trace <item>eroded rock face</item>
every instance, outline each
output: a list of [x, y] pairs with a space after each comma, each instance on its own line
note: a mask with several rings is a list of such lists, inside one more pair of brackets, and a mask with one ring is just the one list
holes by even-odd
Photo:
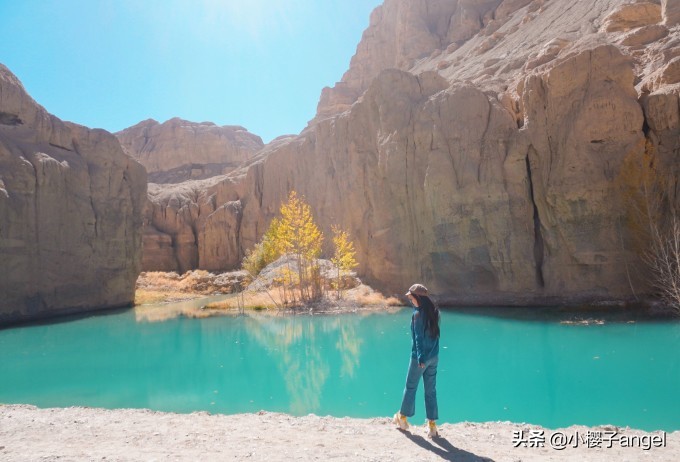
[[[643, 118], [633, 85], [632, 63], [614, 47], [604, 46], [567, 57], [548, 70], [527, 77], [522, 96], [525, 116], [522, 129], [498, 100], [471, 85], [451, 84], [438, 77], [438, 84], [424, 85], [424, 78], [437, 83], [437, 79], [394, 70], [381, 73], [349, 113], [317, 124], [314, 131], [271, 153], [261, 167], [256, 187], [246, 194], [241, 236], [250, 234], [249, 217], [271, 217], [292, 184], [308, 198], [326, 232], [334, 221], [349, 229], [357, 246], [361, 275], [384, 290], [394, 291], [414, 280], [425, 280], [440, 299], [455, 303], [541, 303], [566, 300], [624, 298], [630, 294], [625, 263], [636, 259], [620, 242], [629, 238], [623, 224], [625, 212], [619, 180], [625, 158], [644, 154]], [[295, 157], [306, 167], [295, 166], [281, 179], [287, 165], [295, 165]]]
[[605, 20], [605, 30], [608, 32], [626, 31], [635, 28], [659, 23], [662, 19], [662, 10], [660, 5], [656, 3], [646, 2], [640, 2], [638, 3], [629, 3], [621, 6], [610, 14]]
[[306, 197], [325, 233], [336, 223], [348, 230], [355, 240], [361, 279], [389, 293], [398, 293], [415, 281], [424, 281], [443, 303], [506, 304], [567, 303], [598, 300], [625, 300], [649, 290], [631, 224], [629, 195], [654, 158], [672, 178], [677, 178], [679, 126], [676, 58], [680, 55], [680, 33], [662, 24], [666, 18], [658, 4], [641, 2], [629, 7], [622, 1], [564, 2], [537, 0], [527, 1], [452, 2], [391, 0], [376, 10], [348, 71], [336, 88], [323, 90], [317, 118], [299, 136], [278, 140], [262, 149], [253, 160], [224, 179], [205, 184], [174, 204], [167, 195], [156, 209], [175, 219], [192, 230], [199, 267], [228, 270], [261, 236], [292, 188]]
[[238, 126], [218, 126], [210, 122], [194, 123], [177, 118], [173, 118], [161, 124], [153, 120], [146, 120], [115, 134], [127, 152], [145, 166], [149, 174], [149, 181], [155, 183], [177, 183], [191, 179], [202, 179], [227, 173], [249, 158], [263, 147], [261, 138], [248, 132], [245, 128]]
[[676, 0], [661, 0], [663, 22], [666, 26], [671, 27], [677, 25], [680, 21], [680, 1]]
[[[244, 254], [240, 235], [242, 208], [239, 198], [240, 187], [232, 191], [233, 182], [222, 176], [199, 181], [187, 181], [177, 184], [149, 184], [149, 195], [144, 214], [144, 250], [143, 269], [151, 271], [176, 271], [182, 273], [195, 268], [206, 269], [210, 271], [239, 267]], [[216, 192], [214, 185], [222, 183], [229, 185]]]
[[594, 296], [621, 298], [628, 294], [626, 268], [627, 262], [636, 261], [635, 255], [625, 249], [628, 236], [625, 223], [627, 209], [624, 188], [628, 180], [622, 173], [627, 158], [642, 158], [645, 150], [645, 138], [643, 132], [643, 114], [633, 84], [632, 61], [612, 45], [604, 45], [565, 57], [546, 72], [527, 77], [523, 93], [525, 122], [520, 134], [525, 136], [530, 183], [538, 222], [534, 232], [542, 243], [538, 257], [537, 278], [545, 293], [557, 294], [574, 291], [574, 295], [590, 293]]
[[[202, 218], [200, 225], [198, 199], [206, 187], [204, 180], [215, 182], [209, 178], [221, 177], [249, 159], [264, 146], [260, 137], [252, 134], [241, 126], [218, 126], [209, 122], [195, 123], [176, 118], [161, 124], [152, 120], [147, 120], [116, 134], [124, 148], [149, 170], [149, 199], [146, 203], [145, 212], [143, 269], [151, 270], [184, 272], [197, 267], [215, 269], [239, 265], [240, 256], [234, 235], [224, 240], [219, 232], [224, 226], [236, 230], [240, 220], [238, 205], [225, 206], [221, 203], [216, 205], [219, 210], [216, 214]], [[207, 233], [204, 240], [198, 240], [198, 228], [215, 229], [215, 233]]]
[[641, 27], [633, 30], [622, 39], [620, 43], [625, 46], [638, 46], [645, 45], [663, 38], [668, 35], [668, 29], [665, 25], [658, 24]]
[[133, 301], [135, 281], [140, 271], [142, 209], [146, 194], [146, 173], [141, 165], [125, 154], [114, 136], [102, 130], [94, 130], [64, 122], [49, 114], [29, 97], [16, 77], [5, 67], [0, 64], [0, 260], [3, 268], [0, 276], [0, 323], [39, 318], [55, 314], [129, 305]]
[[463, 42], [476, 34], [490, 18], [489, 14], [500, 4], [502, 0], [419, 0], [406, 3], [400, 0], [386, 0], [384, 4], [375, 9], [371, 15], [370, 24], [358, 46], [349, 68], [340, 82], [332, 88], [325, 88], [322, 92], [317, 111], [318, 117], [324, 117], [345, 111], [366, 90], [371, 82], [382, 70], [392, 68], [409, 69], [417, 59], [430, 55], [434, 50], [441, 49], [452, 43]]

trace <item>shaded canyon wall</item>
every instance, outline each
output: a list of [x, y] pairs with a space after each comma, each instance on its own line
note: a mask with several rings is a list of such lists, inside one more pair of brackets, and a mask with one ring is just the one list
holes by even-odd
[[135, 282], [141, 269], [142, 223], [142, 209], [146, 199], [146, 173], [143, 167], [125, 154], [114, 136], [102, 130], [94, 130], [62, 121], [49, 114], [27, 95], [18, 79], [4, 66], [0, 67], [0, 324], [58, 314], [129, 305], [133, 302]]

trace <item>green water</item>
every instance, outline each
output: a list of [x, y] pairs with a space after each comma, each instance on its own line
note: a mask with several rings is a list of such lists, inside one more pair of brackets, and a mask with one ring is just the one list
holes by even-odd
[[[203, 410], [228, 414], [264, 410], [290, 413], [361, 417], [391, 416], [399, 407], [410, 351], [409, 310], [365, 315], [321, 316], [256, 316], [192, 319], [181, 317], [152, 323], [165, 308], [150, 312], [130, 310], [45, 324], [0, 329], [0, 403], [30, 403], [42, 407], [79, 405], [112, 408], [132, 407], [181, 412]], [[628, 426], [649, 430], [680, 430], [680, 322], [608, 321], [601, 325], [569, 325], [559, 322], [570, 317], [533, 309], [443, 311], [438, 393], [442, 422], [505, 420], [537, 424], [552, 428], [575, 424]], [[416, 424], [424, 420], [422, 389], [418, 390]]]

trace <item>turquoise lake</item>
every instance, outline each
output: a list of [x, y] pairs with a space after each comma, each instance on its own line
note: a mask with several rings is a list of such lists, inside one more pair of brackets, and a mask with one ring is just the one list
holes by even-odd
[[[142, 408], [180, 412], [205, 411], [230, 414], [265, 410], [302, 415], [309, 414], [360, 417], [390, 416], [399, 408], [410, 352], [410, 309], [382, 313], [329, 316], [285, 316], [257, 315], [195, 319], [157, 315], [173, 307], [155, 307], [61, 320], [56, 322], [0, 329], [0, 403], [26, 403], [44, 407], [86, 406], [112, 408]], [[628, 426], [649, 431], [680, 429], [680, 321], [608, 319], [589, 314], [583, 317], [548, 309], [495, 309], [442, 310], [442, 333], [438, 384], [439, 412], [442, 422], [509, 420], [556, 428], [575, 424]], [[412, 422], [420, 425], [425, 419], [421, 384], [416, 403], [418, 412]]]

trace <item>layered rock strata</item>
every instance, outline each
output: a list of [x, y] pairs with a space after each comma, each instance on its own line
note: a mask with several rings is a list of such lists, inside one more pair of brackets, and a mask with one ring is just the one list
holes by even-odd
[[146, 120], [115, 134], [127, 152], [146, 168], [149, 175], [149, 183], [178, 183], [186, 180], [207, 178], [228, 173], [249, 158], [264, 146], [260, 137], [249, 132], [242, 126], [218, 126], [210, 122], [196, 123], [177, 118], [173, 118], [161, 124], [153, 120]]
[[323, 91], [317, 116], [299, 136], [281, 139], [265, 147], [250, 163], [224, 179], [156, 197], [153, 213], [167, 215], [181, 242], [193, 241], [196, 266], [208, 269], [231, 269], [258, 239], [292, 188], [305, 195], [325, 232], [335, 223], [347, 228], [355, 240], [362, 279], [388, 292], [398, 293], [414, 281], [424, 281], [443, 303], [502, 304], [556, 303], [604, 300], [627, 300], [650, 290], [641, 257], [631, 195], [639, 190], [643, 177], [665, 176], [677, 191], [679, 116], [678, 107], [680, 36], [673, 3], [608, 1], [572, 2], [554, 0], [440, 1], [387, 0], [373, 15], [348, 72], [334, 88]]
[[0, 64], [0, 259], [2, 266], [0, 273], [0, 324], [49, 316], [55, 314], [129, 305], [134, 299], [135, 281], [140, 271], [142, 210], [146, 196], [146, 173], [141, 165], [125, 154], [114, 136], [102, 130], [94, 130], [62, 121], [49, 114], [31, 99], [15, 76], [5, 67]]

